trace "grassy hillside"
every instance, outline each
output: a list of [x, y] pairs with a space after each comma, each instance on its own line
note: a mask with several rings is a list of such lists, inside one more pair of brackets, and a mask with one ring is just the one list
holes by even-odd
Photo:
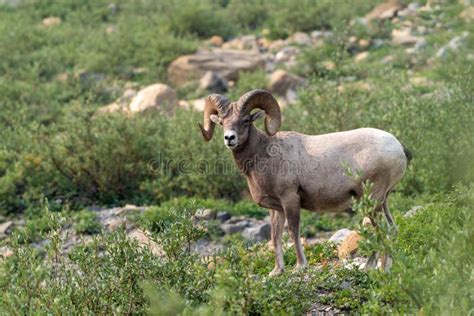
[[[0, 221], [20, 223], [0, 243], [4, 258], [0, 260], [0, 312], [11, 314], [45, 313], [181, 314], [302, 314], [315, 303], [331, 306], [347, 313], [376, 313], [465, 314], [474, 308], [472, 269], [474, 237], [473, 222], [474, 137], [472, 128], [474, 121], [474, 52], [472, 7], [461, 1], [431, 1], [414, 5], [402, 0], [403, 7], [413, 5], [413, 14], [367, 23], [360, 20], [381, 1], [257, 1], [79, 1], [0, 1], [0, 202]], [[316, 30], [333, 34], [320, 45], [295, 45], [299, 51], [293, 66], [276, 65], [307, 80], [297, 91], [297, 99], [283, 109], [283, 129], [316, 134], [370, 126], [391, 132], [415, 154], [403, 181], [396, 187], [391, 203], [401, 233], [387, 244], [395, 263], [390, 273], [349, 269], [337, 263], [334, 246], [324, 243], [306, 247], [312, 270], [271, 279], [265, 277], [272, 268], [272, 253], [265, 244], [250, 245], [237, 237], [221, 237], [212, 223], [205, 227], [195, 227], [190, 217], [201, 207], [228, 211], [231, 215], [263, 218], [267, 213], [248, 200], [245, 180], [237, 171], [230, 155], [221, 145], [221, 130], [216, 130], [215, 140], [205, 144], [196, 126], [203, 113], [178, 107], [173, 113], [157, 112], [129, 116], [119, 113], [97, 116], [95, 111], [119, 98], [128, 87], [143, 87], [158, 82], [171, 84], [182, 101], [206, 96], [194, 83], [174, 87], [167, 79], [167, 68], [175, 58], [209, 46], [208, 38], [217, 34], [227, 41], [251, 34], [273, 43], [299, 32], [311, 33]], [[167, 253], [160, 259], [128, 238], [123, 230], [109, 233], [97, 222], [95, 208], [119, 206], [124, 204], [151, 205], [150, 209], [128, 220], [147, 232]], [[335, 218], [307, 213], [302, 217], [303, 234], [309, 238], [319, 231], [358, 226], [360, 218]], [[226, 94], [234, 98], [251, 89], [267, 87], [267, 72], [261, 71], [242, 73]], [[227, 246], [224, 254], [204, 260], [186, 247], [203, 237], [221, 241]], [[82, 236], [95, 235], [92, 242], [79, 246], [65, 256], [61, 249], [68, 228]], [[408, 27], [419, 40], [408, 45], [394, 43], [393, 34]], [[291, 246], [285, 253], [287, 265], [296, 261]], [[415, 205], [423, 209], [413, 217], [402, 216]], [[43, 19], [50, 17], [60, 18], [56, 24], [47, 26]], [[378, 250], [380, 240], [366, 247]], [[212, 173], [202, 166], [213, 166]]]

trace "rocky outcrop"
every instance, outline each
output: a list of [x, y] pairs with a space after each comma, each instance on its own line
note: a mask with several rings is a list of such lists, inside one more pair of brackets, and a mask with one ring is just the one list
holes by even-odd
[[381, 20], [390, 19], [396, 16], [398, 12], [399, 11], [403, 9], [403, 5], [401, 4], [399, 0], [388, 0], [387, 2], [380, 4], [373, 8], [365, 17], [366, 21], [377, 20]]
[[282, 96], [286, 96], [287, 92], [290, 90], [295, 90], [302, 86], [305, 82], [303, 78], [293, 75], [284, 70], [279, 69], [275, 71], [270, 75], [268, 89], [269, 90], [274, 93]]
[[131, 113], [143, 112], [153, 110], [162, 110], [169, 113], [173, 112], [178, 105], [178, 101], [176, 92], [172, 88], [165, 84], [157, 83], [140, 90], [137, 94], [132, 100], [129, 106], [129, 109]]
[[168, 79], [174, 84], [179, 85], [202, 78], [208, 71], [213, 71], [226, 80], [237, 80], [240, 72], [247, 71], [253, 71], [265, 68], [265, 61], [261, 54], [256, 52], [222, 49], [215, 48], [211, 50], [201, 50], [191, 55], [186, 55], [179, 57], [171, 63], [168, 69]]

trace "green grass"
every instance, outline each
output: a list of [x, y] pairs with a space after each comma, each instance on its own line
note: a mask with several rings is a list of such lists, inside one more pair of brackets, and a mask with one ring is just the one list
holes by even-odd
[[[308, 0], [300, 1], [158, 1], [125, 2], [93, 1], [28, 1], [15, 6], [0, 4], [0, 217], [25, 219], [25, 225], [1, 243], [15, 250], [11, 257], [0, 260], [0, 313], [19, 314], [92, 314], [197, 314], [302, 314], [314, 302], [332, 305], [348, 313], [387, 314], [468, 314], [474, 307], [472, 276], [474, 145], [471, 125], [474, 120], [472, 54], [474, 25], [457, 17], [465, 6], [455, 1], [412, 17], [401, 17], [398, 22], [372, 23], [371, 27], [350, 23], [351, 19], [365, 15], [378, 1], [341, 2]], [[219, 35], [227, 39], [246, 34], [266, 34], [270, 39], [285, 38], [297, 31], [331, 30], [335, 35], [320, 47], [303, 48], [293, 72], [305, 77], [309, 83], [299, 91], [299, 101], [283, 109], [283, 130], [317, 134], [368, 126], [389, 130], [415, 155], [402, 182], [391, 195], [390, 204], [401, 232], [385, 245], [395, 259], [391, 273], [354, 271], [334, 264], [335, 248], [325, 243], [306, 248], [309, 263], [323, 268], [271, 279], [266, 277], [273, 265], [273, 254], [263, 245], [249, 245], [238, 236], [224, 236], [227, 252], [210, 264], [188, 251], [190, 243], [204, 236], [222, 239], [214, 222], [206, 228], [191, 225], [191, 214], [201, 207], [262, 219], [269, 213], [246, 199], [246, 184], [220, 140], [223, 134], [218, 128], [212, 142], [204, 143], [196, 127], [203, 114], [179, 109], [172, 115], [157, 113], [130, 118], [120, 115], [93, 117], [94, 110], [117, 99], [128, 82], [142, 86], [167, 80], [166, 67], [178, 56], [196, 51], [209, 36]], [[148, 229], [166, 251], [165, 258], [155, 258], [148, 250], [129, 240], [122, 231], [107, 233], [102, 230], [94, 214], [86, 209], [91, 205], [113, 206], [126, 204], [155, 205], [133, 220], [142, 228]], [[361, 218], [303, 212], [300, 230], [308, 238], [324, 231], [358, 227]], [[404, 48], [390, 45], [390, 31], [407, 23], [426, 28], [427, 46], [412, 56]], [[243, 73], [226, 95], [234, 99], [250, 89], [267, 87], [267, 75], [262, 71]], [[93, 234], [93, 242], [78, 247], [67, 255], [61, 254], [61, 228], [72, 228], [77, 234]], [[385, 40], [379, 48], [369, 47], [369, 58], [356, 64], [353, 56], [364, 50], [348, 42], [350, 37]], [[470, 32], [464, 44], [441, 61], [433, 58], [439, 48], [463, 32]], [[203, 98], [195, 83], [177, 88], [180, 99]], [[59, 16], [63, 23], [47, 28], [40, 25], [43, 17]], [[426, 77], [433, 85], [417, 86], [410, 84], [410, 77]], [[424, 209], [410, 219], [402, 215], [417, 204]], [[291, 247], [284, 250], [288, 267], [296, 261]], [[394, 61], [383, 65], [382, 58], [393, 54]], [[323, 63], [329, 60], [335, 63], [335, 69], [326, 69]], [[47, 237], [45, 251], [34, 247]], [[376, 241], [365, 248], [381, 247]]]

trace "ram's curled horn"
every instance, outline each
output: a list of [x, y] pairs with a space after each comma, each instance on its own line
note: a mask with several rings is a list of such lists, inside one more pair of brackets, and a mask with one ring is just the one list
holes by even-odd
[[266, 114], [265, 119], [265, 127], [266, 131], [269, 136], [273, 136], [279, 130], [281, 123], [281, 113], [280, 108], [278, 103], [271, 93], [265, 90], [256, 89], [249, 92], [241, 96], [237, 103], [242, 112], [249, 113], [255, 108], [259, 108], [265, 111]]
[[227, 111], [230, 101], [224, 96], [217, 94], [211, 94], [206, 98], [204, 112], [204, 122], [203, 127], [199, 122], [198, 124], [202, 134], [205, 140], [208, 141], [212, 138], [215, 125], [215, 123], [211, 121], [210, 116], [213, 114], [223, 115]]

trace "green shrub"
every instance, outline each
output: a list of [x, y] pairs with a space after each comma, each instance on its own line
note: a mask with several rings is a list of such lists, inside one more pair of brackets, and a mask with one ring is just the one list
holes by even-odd
[[87, 210], [83, 210], [75, 213], [74, 216], [74, 228], [76, 232], [80, 234], [96, 234], [101, 232], [102, 226], [100, 222], [99, 222], [95, 213]]

